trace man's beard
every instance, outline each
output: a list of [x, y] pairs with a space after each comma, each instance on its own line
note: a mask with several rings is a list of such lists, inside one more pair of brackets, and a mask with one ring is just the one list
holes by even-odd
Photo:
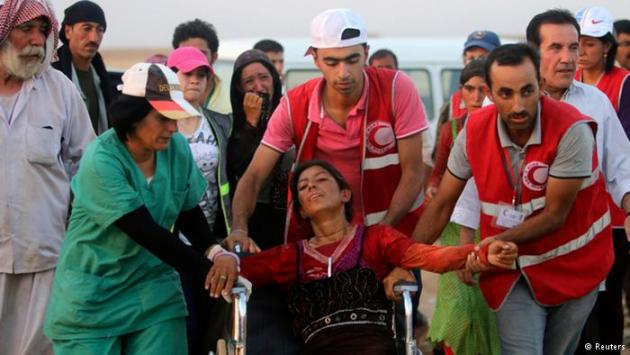
[[16, 50], [8, 39], [0, 48], [0, 64], [6, 73], [17, 78], [24, 80], [32, 78], [33, 76], [42, 72], [45, 66], [44, 65], [45, 51], [43, 47], [33, 46], [27, 46], [20, 51]]

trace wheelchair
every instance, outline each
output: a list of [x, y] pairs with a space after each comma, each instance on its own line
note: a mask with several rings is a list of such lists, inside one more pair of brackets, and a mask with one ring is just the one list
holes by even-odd
[[[247, 288], [243, 285], [237, 282], [232, 290], [233, 301], [231, 305], [231, 331], [229, 339], [219, 339], [217, 343], [216, 355], [246, 355], [247, 303]], [[405, 331], [404, 344], [398, 350], [399, 354], [404, 355], [423, 355], [416, 347], [416, 344], [412, 319], [414, 311], [412, 304], [411, 294], [418, 291], [418, 287], [415, 282], [399, 281], [394, 285], [395, 291], [402, 293], [405, 319]]]

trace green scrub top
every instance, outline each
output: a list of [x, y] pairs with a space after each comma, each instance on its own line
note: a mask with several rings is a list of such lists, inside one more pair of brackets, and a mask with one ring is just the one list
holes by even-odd
[[182, 135], [177, 133], [173, 135], [167, 149], [156, 152], [155, 174], [149, 183], [114, 130], [110, 128], [86, 148], [77, 174], [70, 184], [74, 195], [72, 214], [59, 257], [45, 323], [45, 335], [54, 339], [96, 338], [121, 335], [143, 329], [162, 321], [188, 315], [177, 272], [134, 241], [114, 224], [116, 220], [144, 205], [150, 212], [155, 222], [166, 229], [171, 230], [180, 212], [195, 208], [206, 189], [206, 182], [193, 160], [188, 143]]

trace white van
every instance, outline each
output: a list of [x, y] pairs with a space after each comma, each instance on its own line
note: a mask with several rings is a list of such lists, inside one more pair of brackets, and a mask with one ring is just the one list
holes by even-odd
[[[431, 127], [432, 136], [434, 137], [440, 108], [443, 103], [457, 87], [462, 64], [462, 53], [466, 37], [391, 37], [369, 39], [370, 54], [380, 49], [390, 49], [397, 55], [400, 69], [406, 72], [412, 78], [424, 104]], [[309, 42], [308, 38], [273, 38], [285, 47], [285, 83], [286, 89], [290, 89], [310, 79], [321, 75], [314, 65], [311, 56], [304, 57]], [[245, 38], [220, 41], [219, 59], [215, 64], [215, 70], [220, 77], [226, 81], [230, 82], [234, 60], [244, 51], [252, 48], [259, 38]]]

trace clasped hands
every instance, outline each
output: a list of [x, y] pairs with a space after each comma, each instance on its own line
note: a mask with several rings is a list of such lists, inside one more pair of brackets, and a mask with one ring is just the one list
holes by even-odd
[[[516, 260], [518, 256], [518, 248], [515, 243], [502, 241], [492, 237], [483, 240], [476, 246], [474, 251], [467, 256], [466, 265], [464, 269], [455, 271], [457, 276], [465, 285], [474, 286], [477, 282], [475, 276], [477, 273], [500, 269], [516, 269]], [[484, 254], [483, 250], [487, 245], [487, 252]], [[483, 262], [484, 257], [488, 261], [485, 263]]]
[[[467, 257], [465, 268], [456, 271], [458, 278], [464, 283], [470, 286], [476, 284], [475, 274], [481, 272], [504, 269], [515, 269], [518, 250], [516, 244], [499, 240], [493, 237], [482, 240]], [[384, 278], [383, 283], [387, 298], [394, 301], [401, 301], [401, 294], [394, 292], [394, 283], [402, 280], [415, 282], [415, 278], [408, 270], [396, 267]]]

